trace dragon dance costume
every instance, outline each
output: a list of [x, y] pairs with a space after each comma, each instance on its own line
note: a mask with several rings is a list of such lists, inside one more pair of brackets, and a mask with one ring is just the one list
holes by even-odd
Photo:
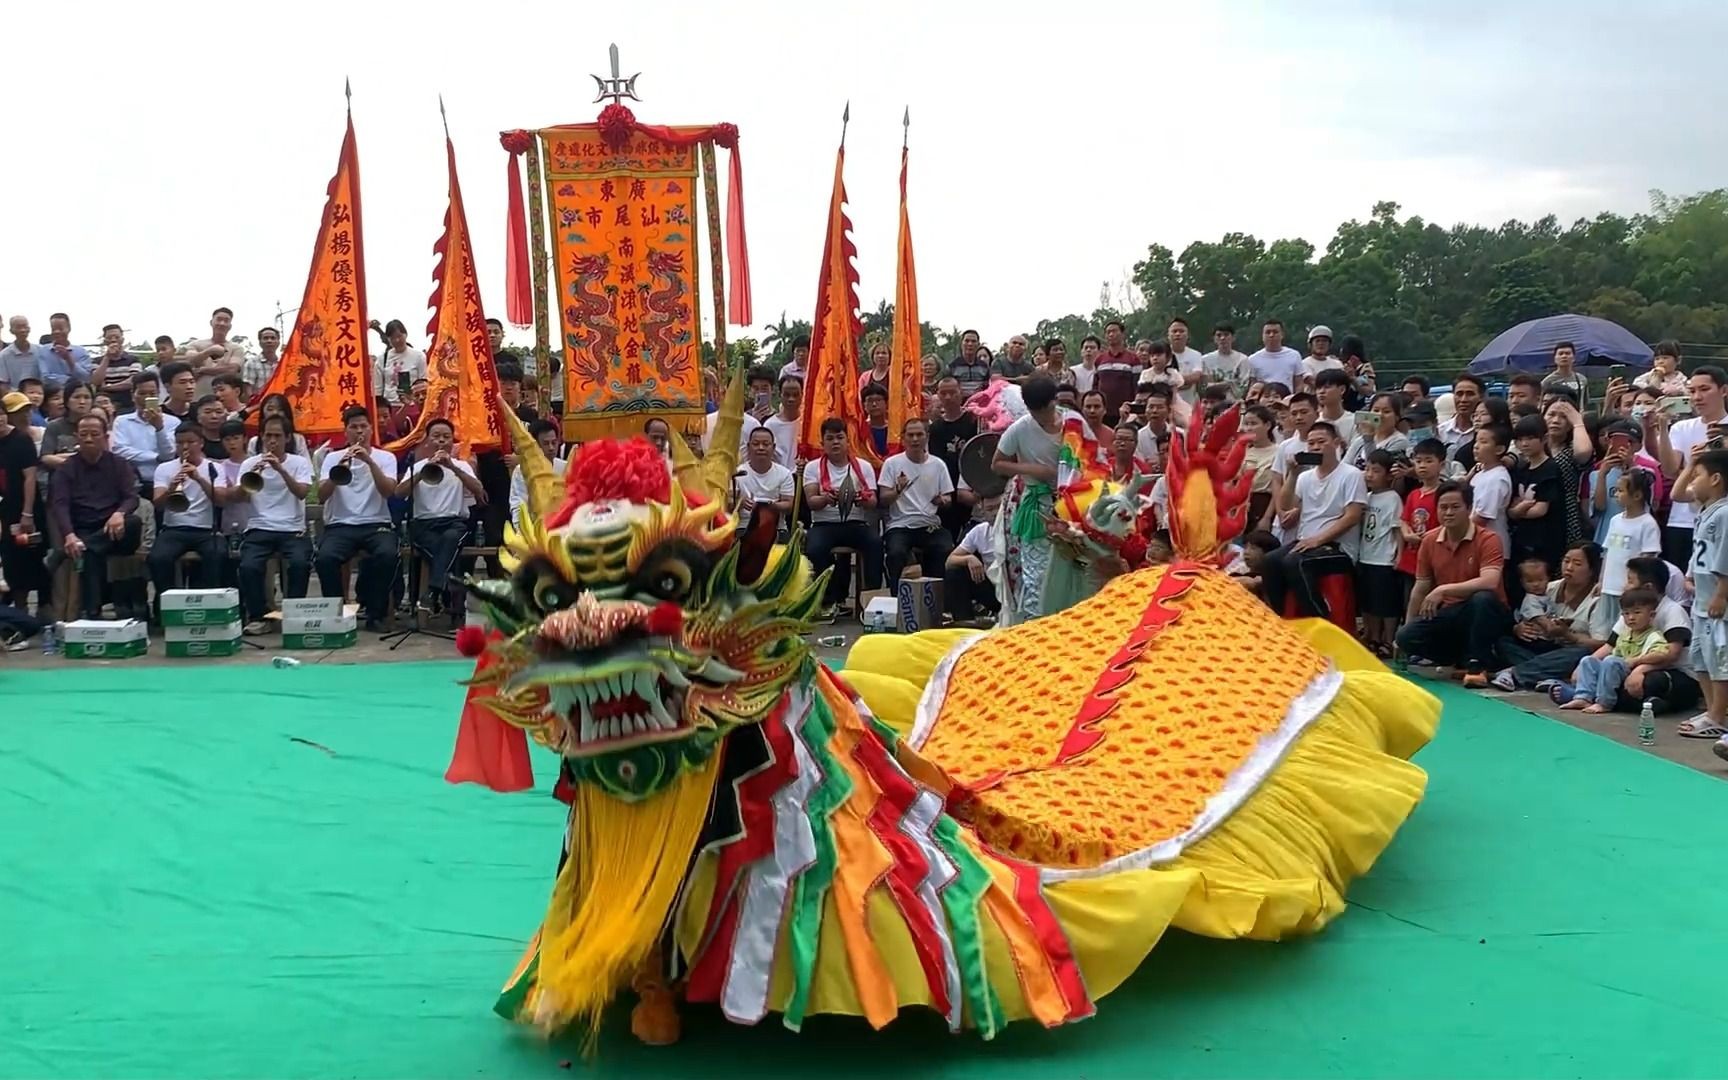
[[[569, 803], [565, 847], [543, 924], [496, 1004], [502, 1014], [546, 1030], [594, 1030], [603, 1009], [625, 988], [637, 991], [631, 1029], [649, 1043], [678, 1037], [677, 1001], [712, 1003], [739, 1024], [776, 1014], [794, 1030], [812, 1013], [857, 1014], [878, 1028], [915, 1004], [989, 1037], [1017, 1018], [1052, 1026], [1085, 1018], [1140, 965], [1168, 927], [1216, 937], [1270, 940], [1318, 930], [1344, 909], [1343, 890], [1372, 864], [1423, 795], [1425, 774], [1406, 760], [1433, 735], [1439, 706], [1326, 623], [1280, 621], [1215, 567], [1220, 541], [1240, 529], [1247, 492], [1231, 417], [1174, 449], [1170, 477], [1176, 563], [1125, 573], [1070, 609], [1009, 629], [864, 638], [837, 675], [815, 659], [805, 641], [825, 586], [766, 516], [739, 532], [719, 513], [734, 468], [743, 386], [733, 384], [707, 460], [695, 462], [677, 439], [671, 468], [642, 440], [585, 444], [560, 484], [519, 424], [515, 439], [531, 492], [523, 528], [508, 535], [508, 579], [470, 583], [497, 627], [478, 664], [463, 729], [493, 716], [561, 755], [560, 795]], [[1133, 517], [1104, 490], [1088, 510], [1104, 526]]]

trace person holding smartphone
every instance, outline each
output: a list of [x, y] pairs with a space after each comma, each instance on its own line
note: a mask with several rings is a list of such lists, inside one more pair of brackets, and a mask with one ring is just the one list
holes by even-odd
[[1320, 579], [1330, 574], [1353, 573], [1359, 550], [1361, 522], [1369, 499], [1362, 471], [1339, 460], [1341, 439], [1334, 425], [1318, 420], [1310, 426], [1306, 440], [1307, 450], [1293, 455], [1296, 478], [1282, 489], [1285, 529], [1293, 531], [1295, 537], [1267, 559], [1262, 584], [1263, 594], [1275, 613], [1283, 614], [1289, 589], [1295, 587], [1302, 614], [1326, 618], [1330, 614], [1320, 588]]
[[375, 392], [378, 398], [388, 401], [392, 408], [401, 405], [407, 398], [410, 387], [415, 380], [425, 378], [428, 372], [425, 353], [409, 345], [405, 324], [400, 319], [392, 319], [381, 328], [375, 319], [369, 326], [384, 338], [385, 348], [375, 359]]

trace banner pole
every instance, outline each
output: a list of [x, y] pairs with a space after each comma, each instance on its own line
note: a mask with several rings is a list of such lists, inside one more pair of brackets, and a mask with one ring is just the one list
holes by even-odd
[[724, 271], [722, 263], [722, 236], [715, 149], [712, 140], [704, 140], [700, 145], [700, 156], [705, 196], [705, 206], [709, 238], [709, 260], [715, 324], [715, 363], [723, 394], [729, 381], [733, 367], [726, 352], [726, 312]]
[[[531, 132], [527, 157], [528, 188], [532, 281], [534, 300], [535, 339], [534, 354], [536, 359], [538, 412], [543, 418], [551, 415], [551, 357], [549, 345], [551, 318], [548, 302], [548, 273], [542, 165], [539, 132]], [[564, 378], [565, 374], [562, 370], [557, 377]]]

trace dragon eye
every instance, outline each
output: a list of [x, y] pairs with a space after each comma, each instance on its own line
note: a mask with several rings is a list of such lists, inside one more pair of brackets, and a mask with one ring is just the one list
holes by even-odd
[[688, 600], [698, 584], [706, 577], [710, 569], [707, 554], [694, 545], [681, 541], [673, 541], [658, 548], [643, 562], [633, 576], [630, 592], [655, 601], [673, 601], [681, 604]]
[[688, 567], [679, 562], [673, 562], [657, 568], [647, 582], [649, 592], [661, 599], [674, 600], [681, 598], [688, 590], [690, 585], [690, 572]]
[[575, 603], [580, 590], [560, 574], [551, 562], [542, 558], [534, 558], [517, 571], [512, 582], [516, 595], [541, 613], [548, 613], [568, 607]]
[[544, 611], [549, 612], [568, 607], [576, 601], [577, 591], [573, 585], [554, 575], [541, 575], [535, 584], [532, 596], [535, 605]]

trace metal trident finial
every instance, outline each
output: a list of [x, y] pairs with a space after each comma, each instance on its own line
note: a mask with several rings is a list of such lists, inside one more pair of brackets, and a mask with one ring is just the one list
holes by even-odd
[[608, 79], [598, 75], [591, 76], [596, 80], [598, 91], [595, 103], [611, 98], [614, 104], [618, 104], [626, 97], [635, 101], [641, 101], [635, 90], [635, 84], [641, 72], [632, 75], [626, 79], [621, 76], [621, 72], [618, 46], [614, 42], [609, 48], [611, 77]]

